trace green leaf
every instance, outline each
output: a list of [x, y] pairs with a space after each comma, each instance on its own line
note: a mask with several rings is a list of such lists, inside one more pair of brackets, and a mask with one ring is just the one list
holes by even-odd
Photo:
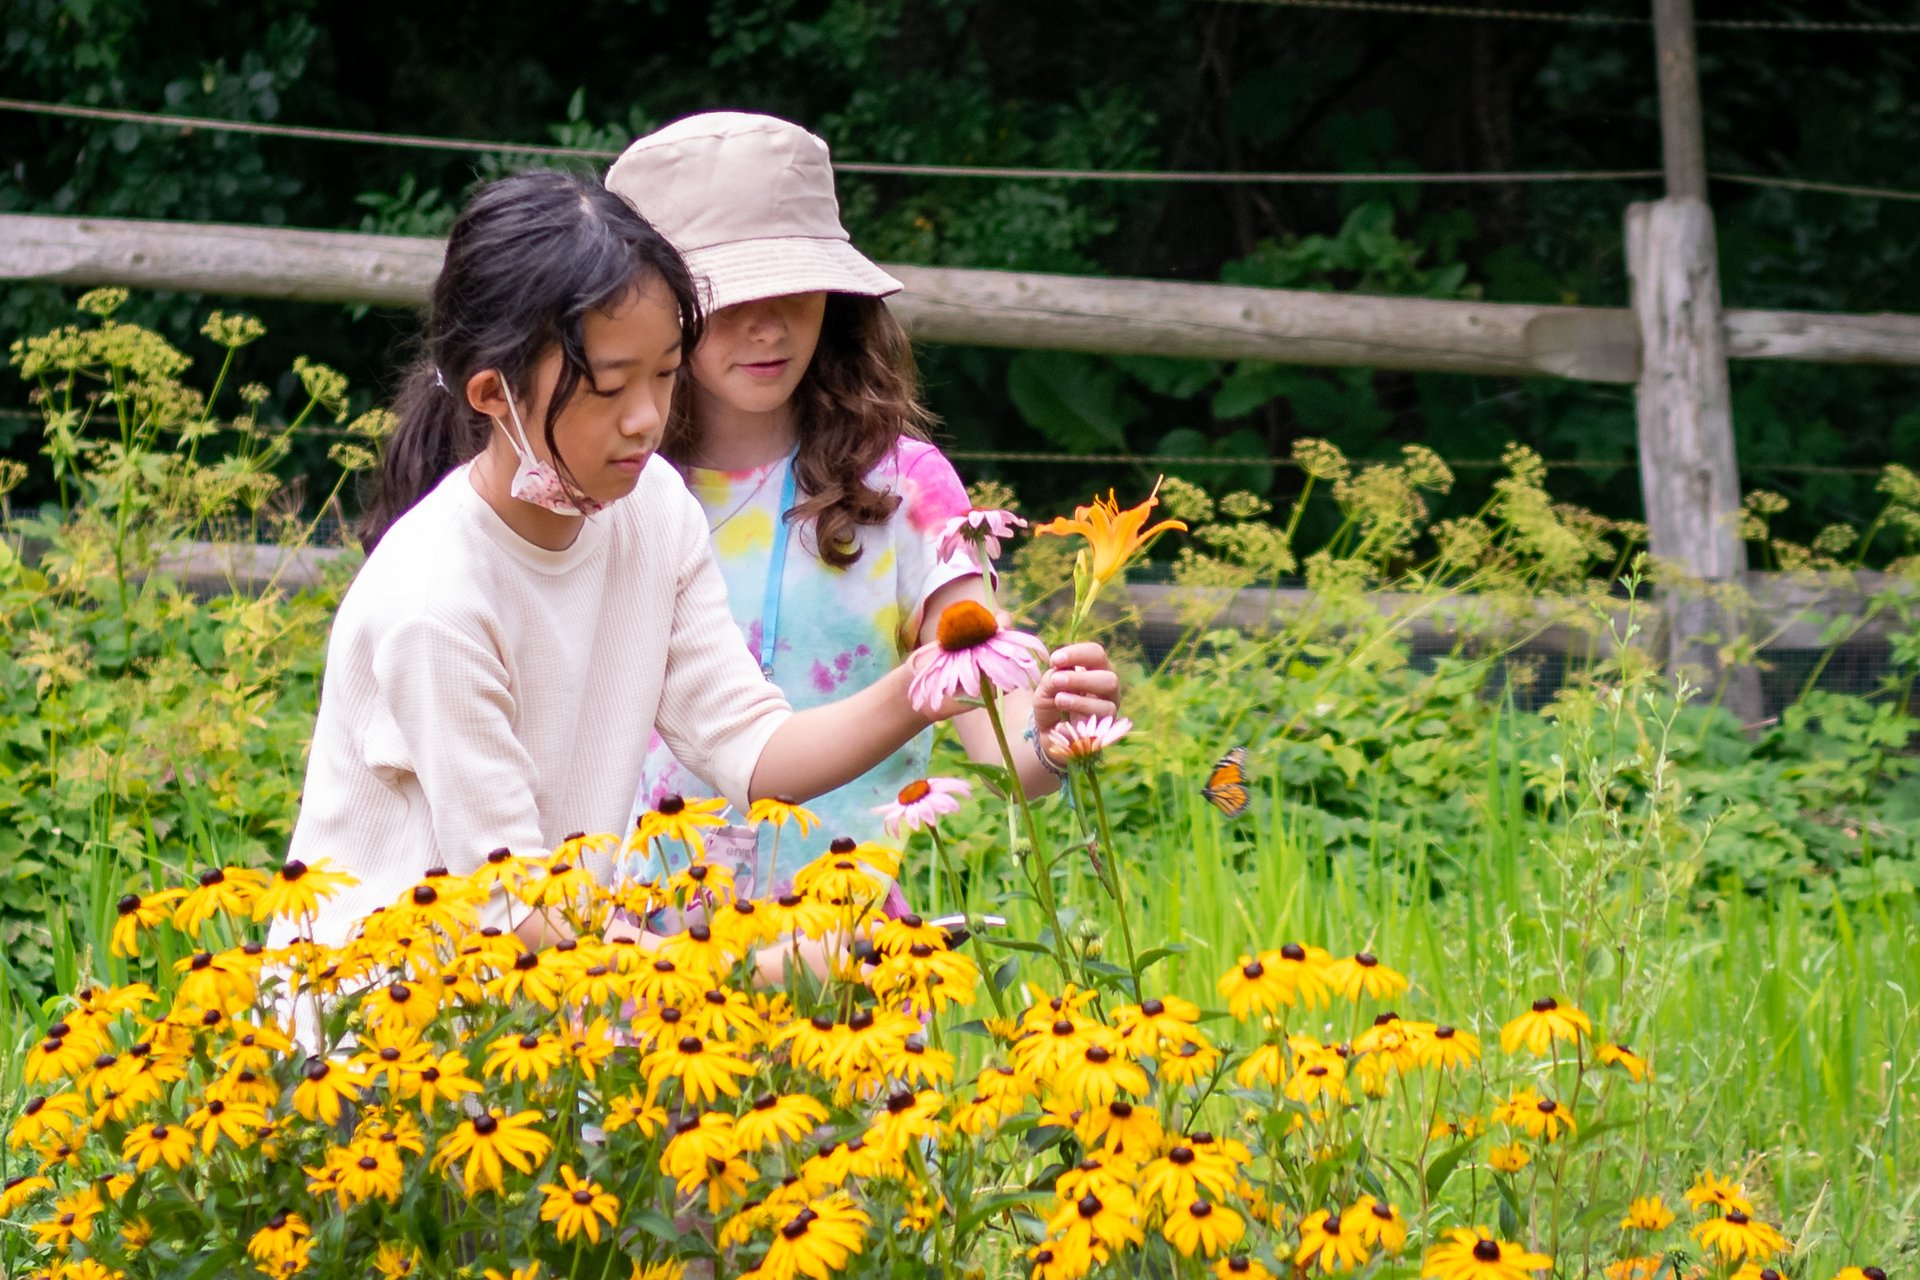
[[1035, 1203], [1052, 1193], [1044, 1190], [1020, 1190], [999, 1192], [969, 1202], [967, 1210], [957, 1218], [956, 1231], [960, 1238], [967, 1238], [974, 1229], [1003, 1210], [1019, 1204]]
[[1041, 955], [1050, 955], [1048, 948], [1031, 940], [990, 935], [981, 936], [978, 940], [985, 945]]
[[1127, 448], [1126, 430], [1144, 411], [1140, 403], [1124, 392], [1122, 375], [1110, 362], [1072, 352], [1026, 351], [1016, 356], [1008, 369], [1008, 393], [1021, 413], [1033, 427], [1066, 451], [1087, 454]]
[[1442, 1154], [1427, 1167], [1425, 1178], [1429, 1198], [1437, 1195], [1455, 1170], [1471, 1149], [1471, 1142], [1461, 1142]]

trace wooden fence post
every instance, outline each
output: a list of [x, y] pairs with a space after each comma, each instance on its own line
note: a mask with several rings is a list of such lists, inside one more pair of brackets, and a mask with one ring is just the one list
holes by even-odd
[[1720, 702], [1745, 723], [1762, 718], [1758, 673], [1751, 665], [1723, 665], [1717, 650], [1746, 633], [1744, 595], [1746, 553], [1739, 526], [1741, 499], [1732, 430], [1726, 332], [1721, 304], [1713, 219], [1708, 206], [1690, 0], [1653, 0], [1668, 198], [1629, 206], [1625, 229], [1633, 305], [1641, 335], [1641, 371], [1636, 393], [1640, 471], [1651, 553], [1676, 578], [1662, 590], [1670, 662], [1719, 687]]

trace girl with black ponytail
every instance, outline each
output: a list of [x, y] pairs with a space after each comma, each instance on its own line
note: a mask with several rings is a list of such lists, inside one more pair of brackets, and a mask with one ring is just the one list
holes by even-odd
[[[488, 184], [459, 214], [432, 297], [421, 359], [405, 381], [377, 492], [362, 525], [369, 556], [336, 615], [291, 859], [330, 860], [360, 882], [328, 903], [309, 933], [330, 946], [437, 867], [470, 874], [497, 848], [543, 853], [576, 832], [619, 832], [652, 728], [737, 807], [771, 794], [803, 800], [858, 776], [927, 725], [907, 700], [907, 670], [839, 702], [797, 714], [760, 672], [733, 627], [702, 512], [673, 468], [655, 462], [682, 360], [700, 335], [695, 287], [679, 255], [635, 210], [597, 183], [535, 171]], [[520, 930], [530, 943], [547, 940], [538, 919]], [[497, 900], [488, 923], [506, 920]]]

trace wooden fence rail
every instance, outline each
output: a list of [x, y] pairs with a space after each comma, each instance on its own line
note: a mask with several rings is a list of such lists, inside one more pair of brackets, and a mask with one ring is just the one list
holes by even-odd
[[[917, 340], [954, 344], [1200, 357], [1635, 383], [1640, 375], [1640, 327], [1630, 308], [1539, 306], [978, 270], [888, 266], [908, 286], [893, 307]], [[0, 278], [304, 300], [416, 307], [424, 302], [443, 255], [442, 240], [242, 226], [0, 214]], [[1727, 351], [1733, 358], [1920, 365], [1920, 316], [1732, 310], [1725, 317]]]

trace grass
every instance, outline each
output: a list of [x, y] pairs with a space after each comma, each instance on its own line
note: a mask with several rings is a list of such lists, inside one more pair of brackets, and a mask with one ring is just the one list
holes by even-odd
[[[1331, 852], [1320, 837], [1319, 810], [1272, 782], [1240, 821], [1224, 821], [1197, 793], [1205, 762], [1187, 749], [1186, 777], [1165, 778], [1123, 845], [1156, 853], [1125, 866], [1133, 931], [1144, 947], [1174, 942], [1184, 949], [1153, 971], [1148, 991], [1183, 995], [1210, 1011], [1224, 1008], [1214, 982], [1240, 955], [1298, 939], [1341, 953], [1366, 948], [1411, 976], [1413, 989], [1394, 1005], [1402, 1015], [1452, 1023], [1480, 1034], [1493, 1056], [1502, 1023], [1550, 993], [1591, 1013], [1596, 1031], [1651, 1057], [1657, 1082], [1636, 1193], [1664, 1190], [1670, 1203], [1703, 1167], [1742, 1178], [1794, 1241], [1804, 1274], [1827, 1275], [1846, 1262], [1890, 1261], [1914, 1245], [1920, 1156], [1907, 1132], [1919, 1098], [1920, 905], [1905, 891], [1849, 901], [1820, 887], [1767, 893], [1692, 882], [1685, 867], [1623, 866], [1618, 847], [1569, 839], [1568, 814], [1543, 814], [1513, 758], [1497, 744], [1479, 785], [1456, 799], [1477, 816], [1476, 838], [1441, 849], [1421, 832], [1377, 824], [1365, 849]], [[1007, 914], [1011, 936], [1034, 938], [1045, 922], [1004, 862], [979, 847], [985, 828], [958, 846], [995, 873], [973, 881], [969, 909]], [[1061, 898], [1087, 912], [1105, 959], [1118, 959], [1118, 917], [1082, 860], [1062, 870]], [[1052, 984], [1053, 969], [1025, 955], [1026, 973]], [[1331, 1021], [1303, 1029], [1338, 1039]]]

